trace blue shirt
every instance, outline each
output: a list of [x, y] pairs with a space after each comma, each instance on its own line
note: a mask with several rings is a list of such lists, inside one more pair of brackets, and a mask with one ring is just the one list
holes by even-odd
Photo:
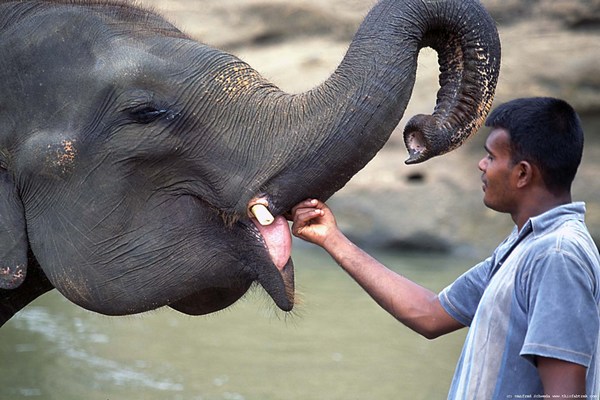
[[598, 396], [600, 392], [598, 345], [600, 325], [600, 255], [584, 223], [585, 203], [570, 203], [530, 219], [519, 233], [516, 228], [488, 259], [473, 267], [440, 293], [439, 297], [442, 305], [453, 318], [470, 328], [455, 373], [448, 398], [480, 400], [533, 397], [545, 393], [535, 365], [535, 356], [555, 358], [587, 366], [587, 397]]

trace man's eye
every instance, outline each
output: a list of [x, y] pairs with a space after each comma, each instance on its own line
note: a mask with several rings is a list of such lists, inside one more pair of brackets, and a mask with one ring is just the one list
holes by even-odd
[[169, 114], [169, 110], [150, 106], [140, 107], [129, 110], [129, 114], [130, 118], [139, 123], [145, 124], [150, 123], [168, 114]]

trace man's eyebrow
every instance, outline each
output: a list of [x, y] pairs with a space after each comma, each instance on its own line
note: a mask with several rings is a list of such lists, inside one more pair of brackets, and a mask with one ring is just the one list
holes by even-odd
[[483, 146], [486, 152], [490, 154], [493, 154], [493, 152], [489, 149], [487, 145], [483, 144], [485, 145]]

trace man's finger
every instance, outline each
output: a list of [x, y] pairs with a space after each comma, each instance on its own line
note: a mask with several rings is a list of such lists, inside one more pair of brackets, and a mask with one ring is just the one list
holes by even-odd
[[304, 223], [308, 222], [313, 219], [317, 218], [323, 215], [323, 214], [322, 210], [320, 210], [312, 208], [302, 208], [304, 209], [299, 209], [296, 211], [294, 221]]
[[302, 201], [292, 208], [292, 214], [296, 212], [296, 210], [300, 209], [301, 208], [314, 208], [319, 204], [318, 200], [314, 199], [307, 199], [303, 201]]

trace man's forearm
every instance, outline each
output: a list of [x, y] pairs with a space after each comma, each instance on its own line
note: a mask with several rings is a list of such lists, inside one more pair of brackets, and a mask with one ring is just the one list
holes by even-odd
[[458, 329], [463, 326], [447, 314], [439, 302], [437, 294], [415, 283], [387, 268], [365, 252], [356, 246], [339, 231], [328, 238], [323, 247], [346, 272], [383, 308], [398, 320], [411, 329], [428, 338], [434, 338]]

